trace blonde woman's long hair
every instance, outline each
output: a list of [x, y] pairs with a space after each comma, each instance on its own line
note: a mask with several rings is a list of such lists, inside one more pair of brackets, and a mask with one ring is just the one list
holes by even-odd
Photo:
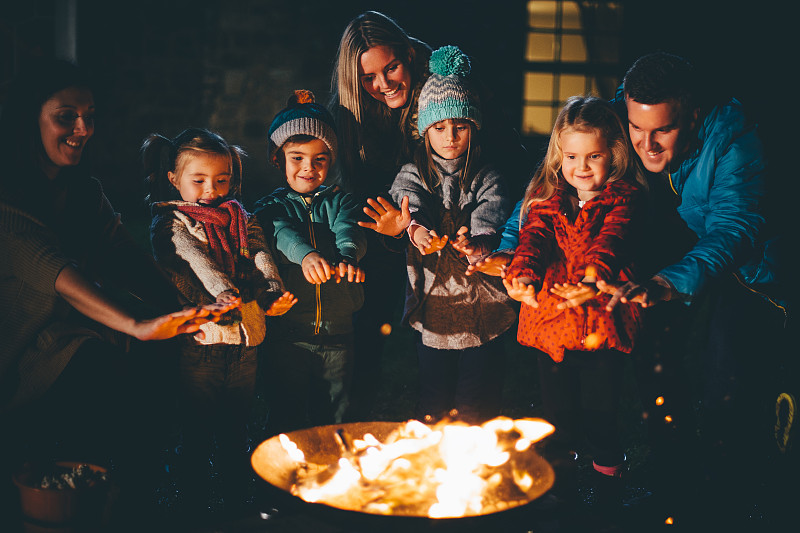
[[520, 217], [520, 228], [524, 223], [525, 215], [533, 202], [548, 200], [554, 195], [563, 179], [561, 168], [563, 153], [561, 142], [561, 136], [566, 133], [577, 132], [594, 132], [603, 135], [607, 142], [611, 153], [611, 164], [607, 183], [622, 178], [638, 183], [643, 189], [647, 190], [647, 184], [636, 160], [632, 155], [625, 126], [610, 104], [605, 100], [591, 96], [572, 96], [567, 101], [556, 119], [545, 156], [535, 172], [525, 192]]
[[[411, 115], [416, 112], [415, 105], [421, 85], [420, 81], [427, 71], [427, 58], [419, 58], [417, 49], [430, 49], [423, 43], [410, 37], [393, 19], [379, 12], [367, 11], [351, 21], [344, 31], [340, 41], [331, 87], [332, 96], [330, 108], [335, 116], [340, 144], [343, 148], [340, 155], [342, 168], [348, 174], [361, 163], [366, 163], [370, 155], [365, 147], [368, 143], [364, 133], [366, 123], [388, 131], [397, 130], [398, 126], [395, 120], [399, 119], [400, 142], [404, 143], [411, 138], [410, 124]], [[411, 73], [412, 90], [407, 104], [399, 113], [399, 117], [394, 118], [391, 109], [368, 95], [362, 88], [358, 69], [361, 55], [368, 50], [378, 46], [386, 46], [392, 49], [396, 58], [405, 62]]]

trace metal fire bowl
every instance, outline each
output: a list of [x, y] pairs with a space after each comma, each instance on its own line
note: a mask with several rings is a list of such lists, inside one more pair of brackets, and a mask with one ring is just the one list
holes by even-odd
[[[364, 422], [315, 427], [287, 433], [288, 437], [303, 451], [307, 462], [319, 465], [329, 465], [338, 461], [340, 454], [334, 435], [338, 429], [343, 429], [353, 438], [362, 438], [364, 434], [370, 433], [382, 442], [401, 424], [396, 422]], [[288, 494], [295, 479], [295, 474], [298, 464], [290, 458], [276, 436], [261, 443], [252, 454], [251, 462], [255, 472], [272, 486]], [[486, 511], [485, 515], [504, 514], [522, 508], [548, 491], [553, 485], [555, 478], [553, 469], [547, 461], [531, 448], [520, 457], [516, 458], [518, 464], [530, 473], [536, 481], [525, 496], [527, 500], [520, 505], [518, 500], [513, 505], [503, 506], [502, 504]], [[466, 520], [480, 518], [484, 515], [455, 518], [433, 519], [419, 515], [429, 522], [457, 522], [463, 526]], [[337, 509], [353, 514], [367, 515], [371, 514], [357, 509], [336, 508], [323, 504], [303, 502], [304, 506]], [[373, 514], [374, 517], [413, 519], [415, 517]], [[291, 496], [292, 499], [302, 502], [299, 497]]]

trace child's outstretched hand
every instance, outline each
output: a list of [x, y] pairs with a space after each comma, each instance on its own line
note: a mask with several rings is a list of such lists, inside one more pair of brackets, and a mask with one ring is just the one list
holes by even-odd
[[334, 273], [337, 284], [343, 280], [350, 282], [360, 283], [365, 281], [365, 273], [363, 269], [347, 261], [341, 261], [338, 265]]
[[491, 249], [488, 235], [470, 236], [469, 229], [465, 226], [461, 226], [457, 232], [457, 238], [450, 243], [456, 250], [472, 259], [481, 258], [489, 253]]
[[404, 196], [399, 210], [388, 200], [382, 197], [378, 197], [375, 199], [369, 198], [366, 200], [369, 207], [363, 207], [363, 212], [375, 222], [367, 222], [359, 221], [358, 224], [363, 227], [373, 230], [381, 234], [393, 237], [397, 236], [407, 229], [411, 222], [411, 215], [409, 209], [409, 201], [407, 196]]
[[198, 309], [202, 309], [201, 314], [207, 312], [210, 320], [215, 322], [226, 313], [241, 306], [241, 299], [237, 297], [237, 301], [219, 302], [204, 305]]
[[[227, 302], [218, 302], [193, 308], [197, 315], [191, 322], [187, 322], [187, 326], [196, 324], [198, 328], [193, 330], [195, 339], [200, 340], [205, 338], [205, 333], [201, 330], [199, 330], [199, 325], [206, 322], [220, 322], [224, 315], [229, 312], [240, 307], [241, 303], [241, 298], [237, 301]], [[188, 308], [182, 312], [189, 312]], [[177, 316], [177, 313], [172, 314]]]
[[420, 225], [414, 232], [413, 242], [422, 254], [425, 255], [437, 252], [444, 248], [448, 240], [447, 235], [439, 237], [435, 230], [428, 230]]
[[265, 312], [266, 316], [279, 316], [284, 314], [299, 301], [291, 292], [286, 291], [277, 299], [271, 305]]
[[230, 303], [241, 304], [241, 298], [238, 291], [235, 289], [229, 289], [219, 294], [216, 298], [216, 303]]
[[333, 274], [333, 269], [326, 259], [317, 252], [311, 252], [304, 257], [301, 263], [301, 267], [305, 278], [309, 283], [316, 284], [322, 284], [329, 280]]
[[487, 275], [496, 276], [503, 276], [504, 270], [511, 262], [513, 258], [513, 252], [505, 250], [492, 253], [467, 266], [466, 274], [471, 275], [477, 272], [481, 272]]
[[511, 278], [511, 279], [504, 277], [502, 280], [507, 292], [512, 299], [526, 304], [534, 308], [538, 308], [538, 303], [536, 299], [536, 291], [532, 279], [525, 277]]
[[579, 282], [576, 284], [566, 283], [560, 284], [556, 282], [550, 290], [554, 294], [566, 300], [560, 303], [555, 307], [562, 309], [576, 307], [595, 297], [600, 293], [594, 283], [588, 282]]

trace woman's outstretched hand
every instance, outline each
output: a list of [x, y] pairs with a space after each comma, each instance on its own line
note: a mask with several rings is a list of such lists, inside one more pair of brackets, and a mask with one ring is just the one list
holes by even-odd
[[181, 334], [198, 332], [201, 324], [218, 321], [223, 314], [239, 306], [239, 302], [215, 303], [199, 307], [194, 307], [146, 320], [140, 320], [108, 296], [99, 286], [87, 278], [73, 266], [67, 265], [61, 271], [55, 281], [56, 292], [78, 312], [108, 327], [141, 340], [164, 340]]
[[536, 291], [531, 279], [526, 277], [510, 278], [503, 277], [502, 281], [510, 297], [515, 300], [526, 304], [534, 308], [538, 308], [538, 302], [536, 298]]
[[291, 292], [287, 291], [277, 298], [265, 312], [265, 316], [279, 316], [284, 314], [299, 301]]
[[400, 209], [394, 206], [392, 202], [382, 197], [378, 197], [375, 199], [369, 198], [366, 200], [369, 207], [363, 207], [364, 213], [371, 218], [374, 222], [367, 222], [359, 221], [358, 224], [363, 227], [373, 230], [381, 234], [393, 237], [397, 236], [407, 229], [411, 222], [411, 215], [409, 209], [409, 201], [407, 196], [404, 196], [401, 202]]
[[215, 303], [186, 309], [148, 320], [135, 321], [131, 335], [142, 341], [168, 339], [181, 334], [198, 332], [202, 324], [209, 322], [217, 322], [222, 315], [239, 306], [239, 302], [231, 302], [227, 303]]

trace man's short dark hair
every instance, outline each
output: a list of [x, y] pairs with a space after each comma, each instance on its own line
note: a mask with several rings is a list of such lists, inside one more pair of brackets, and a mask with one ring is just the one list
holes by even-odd
[[642, 56], [636, 60], [627, 72], [623, 80], [623, 88], [625, 96], [641, 104], [652, 105], [675, 100], [679, 105], [682, 112], [686, 113], [690, 112], [698, 107], [698, 84], [695, 71], [690, 62], [681, 57], [663, 52], [656, 52]]

